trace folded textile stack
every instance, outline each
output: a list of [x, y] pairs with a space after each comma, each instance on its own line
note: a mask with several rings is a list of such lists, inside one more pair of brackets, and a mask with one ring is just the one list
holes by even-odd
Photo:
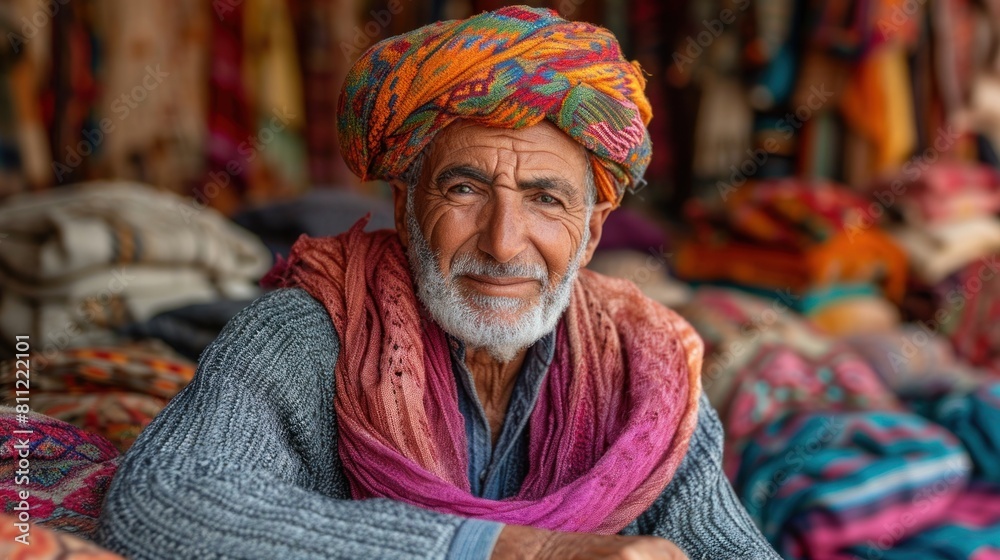
[[[32, 359], [31, 394], [31, 407], [34, 411], [67, 422], [108, 439], [122, 452], [131, 447], [138, 435], [180, 390], [188, 384], [194, 376], [196, 364], [175, 353], [161, 341], [150, 340], [139, 343], [110, 347], [87, 347], [66, 349], [47, 356]], [[16, 360], [0, 363], [0, 403], [15, 404]]]
[[881, 209], [878, 216], [897, 216], [901, 219], [887, 231], [906, 252], [915, 280], [928, 285], [935, 284], [972, 262], [1000, 251], [1000, 223], [994, 215], [1000, 208], [1000, 172], [987, 166], [973, 164], [940, 162], [920, 170], [915, 167], [904, 167], [899, 174], [870, 188], [871, 205]]
[[888, 232], [906, 252], [915, 279], [931, 285], [936, 284], [970, 263], [1000, 252], [1000, 221], [992, 216], [977, 216], [960, 222], [934, 223], [919, 225], [907, 225], [892, 229]]
[[884, 206], [898, 205], [898, 212], [906, 223], [913, 225], [925, 225], [961, 222], [965, 220], [994, 214], [1000, 210], [1000, 172], [989, 166], [971, 163], [939, 161], [921, 170], [915, 166], [903, 166], [899, 176], [891, 177], [888, 181], [876, 183], [869, 195]]
[[51, 351], [67, 347], [105, 343], [114, 340], [112, 329], [128, 322], [144, 320], [161, 311], [185, 305], [225, 298], [251, 298], [260, 292], [256, 282], [270, 266], [270, 254], [259, 241], [211, 209], [193, 206], [191, 202], [142, 184], [123, 182], [95, 182], [70, 186], [43, 193], [19, 195], [6, 200], [0, 212], [0, 332], [11, 334], [3, 339], [9, 345], [15, 334], [29, 334], [35, 351]]
[[[678, 276], [689, 281], [718, 283], [761, 291], [777, 290], [814, 302], [803, 313], [819, 315], [821, 324], [835, 332], [857, 325], [870, 329], [894, 326], [898, 320], [895, 310], [882, 296], [897, 302], [902, 298], [906, 284], [906, 256], [895, 243], [877, 227], [855, 227], [867, 211], [864, 200], [840, 185], [824, 182], [807, 183], [792, 178], [748, 184], [726, 195], [720, 203], [712, 206], [702, 201], [694, 201], [686, 210], [694, 231], [694, 237], [681, 244], [677, 252], [676, 267]], [[829, 307], [843, 304], [848, 307], [835, 312]]]
[[887, 231], [907, 254], [911, 275], [903, 308], [908, 318], [946, 336], [951, 342], [959, 358], [994, 373], [1000, 372], [1000, 281], [997, 272], [1000, 267], [1000, 220], [994, 215], [1000, 208], [1000, 171], [981, 165], [942, 162], [930, 166], [914, 176], [913, 168], [905, 169], [893, 180], [880, 183], [871, 190], [872, 200], [888, 209], [894, 209], [901, 219]]

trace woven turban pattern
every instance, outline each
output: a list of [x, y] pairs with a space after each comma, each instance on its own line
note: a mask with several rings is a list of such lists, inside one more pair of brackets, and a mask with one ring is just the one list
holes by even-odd
[[566, 21], [551, 10], [518, 6], [487, 12], [462, 20], [439, 22], [374, 44], [354, 65], [347, 76], [338, 104], [338, 129], [344, 157], [352, 171], [364, 180], [399, 178], [439, 131], [458, 118], [487, 126], [518, 129], [549, 120], [588, 150], [600, 199], [619, 204], [626, 188], [633, 189], [639, 184], [652, 154], [647, 125], [652, 117], [650, 105], [643, 91], [645, 80], [637, 63], [625, 61], [615, 37], [607, 30], [590, 24]]

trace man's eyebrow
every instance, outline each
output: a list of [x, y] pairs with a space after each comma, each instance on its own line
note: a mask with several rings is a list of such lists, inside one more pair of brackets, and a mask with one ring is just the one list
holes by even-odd
[[[531, 190], [556, 191], [570, 197], [574, 197], [580, 194], [571, 182], [561, 177], [550, 177], [541, 177], [519, 182], [517, 187], [521, 190]], [[492, 184], [493, 180], [486, 172], [469, 165], [458, 165], [444, 169], [435, 177], [435, 183], [443, 183], [458, 178], [467, 178], [487, 185]]]
[[578, 189], [574, 188], [573, 184], [569, 181], [561, 177], [541, 177], [521, 182], [518, 185], [521, 190], [529, 190], [536, 189], [546, 191], [557, 191], [569, 197], [574, 197], [579, 194]]
[[456, 178], [464, 178], [474, 180], [484, 184], [491, 184], [492, 180], [486, 172], [468, 165], [457, 165], [445, 169], [438, 174], [435, 179], [435, 183], [441, 183], [449, 181]]

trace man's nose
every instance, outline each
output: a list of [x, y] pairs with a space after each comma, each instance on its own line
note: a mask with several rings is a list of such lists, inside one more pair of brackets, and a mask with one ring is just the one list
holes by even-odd
[[[478, 247], [481, 251], [489, 254], [498, 262], [504, 263], [510, 261], [522, 253], [527, 246], [527, 226], [528, 218], [525, 214], [520, 194], [515, 192], [500, 192], [491, 197], [491, 201], [485, 206], [483, 211], [485, 215], [480, 217], [481, 225]], [[497, 189], [503, 191], [508, 189]]]

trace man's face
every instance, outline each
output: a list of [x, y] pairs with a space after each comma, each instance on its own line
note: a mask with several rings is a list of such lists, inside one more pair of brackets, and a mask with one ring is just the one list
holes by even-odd
[[489, 128], [458, 121], [439, 133], [426, 156], [420, 180], [407, 205], [406, 185], [395, 184], [397, 229], [408, 248], [421, 300], [445, 330], [473, 345], [486, 347], [499, 359], [508, 358], [552, 329], [569, 300], [570, 284], [578, 267], [588, 262], [600, 237], [601, 226], [612, 206], [607, 201], [592, 207], [586, 184], [589, 163], [582, 148], [549, 122], [519, 130]]

